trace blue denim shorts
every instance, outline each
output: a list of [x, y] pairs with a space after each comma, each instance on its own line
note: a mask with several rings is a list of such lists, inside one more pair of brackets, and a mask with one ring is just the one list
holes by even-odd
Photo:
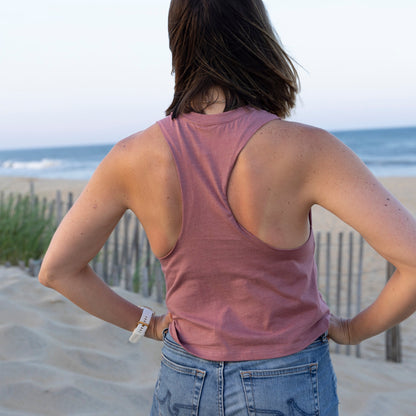
[[165, 333], [162, 351], [161, 367], [154, 394], [151, 416], [203, 416], [207, 415], [218, 416], [268, 416], [338, 416], [338, 401], [336, 389], [336, 379], [330, 358], [327, 338], [324, 334], [303, 350], [297, 353], [280, 358], [252, 361], [226, 362], [209, 361], [193, 356], [176, 343], [169, 333]]

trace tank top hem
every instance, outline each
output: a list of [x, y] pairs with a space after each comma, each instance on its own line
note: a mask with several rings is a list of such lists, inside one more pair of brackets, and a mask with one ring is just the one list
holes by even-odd
[[[174, 325], [169, 326], [169, 331], [173, 339], [183, 348], [189, 353], [197, 357], [205, 360], [223, 362], [264, 360], [285, 357], [300, 352], [312, 343], [320, 336], [327, 332], [329, 327], [329, 316], [325, 316], [323, 319], [319, 320], [313, 331], [308, 333], [304, 339], [300, 340], [296, 343], [286, 344], [277, 344], [272, 346], [258, 345], [251, 346], [246, 344], [244, 347], [235, 347], [226, 352], [216, 351], [217, 347], [201, 347], [193, 348], [191, 346], [181, 342], [175, 329], [171, 330]], [[250, 352], [246, 351], [248, 347], [252, 350]]]

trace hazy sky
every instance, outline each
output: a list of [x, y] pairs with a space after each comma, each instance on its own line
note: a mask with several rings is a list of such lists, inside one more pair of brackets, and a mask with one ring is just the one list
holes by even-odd
[[[75, 144], [112, 143], [161, 119], [173, 95], [173, 81], [167, 35], [167, 14], [170, 0], [0, 0], [0, 149]], [[287, 51], [299, 64], [302, 92], [292, 119], [331, 130], [416, 125], [416, 24], [416, 0], [265, 0], [271, 19]]]

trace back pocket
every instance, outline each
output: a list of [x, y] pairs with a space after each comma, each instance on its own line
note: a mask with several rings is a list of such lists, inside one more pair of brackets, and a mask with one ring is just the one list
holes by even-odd
[[161, 367], [159, 377], [156, 388], [157, 408], [157, 413], [160, 415], [197, 416], [198, 412], [201, 393], [206, 372], [198, 369], [182, 366], [171, 361], [162, 355]]
[[243, 385], [246, 401], [247, 409], [250, 416], [261, 415], [286, 416], [315, 416], [319, 414], [317, 371], [318, 366], [316, 362], [306, 365], [287, 368], [264, 370], [242, 371], [240, 373]]

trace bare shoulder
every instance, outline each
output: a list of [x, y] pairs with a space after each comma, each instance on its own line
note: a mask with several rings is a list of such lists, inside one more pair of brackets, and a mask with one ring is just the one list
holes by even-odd
[[305, 124], [282, 120], [273, 120], [262, 127], [255, 135], [252, 145], [253, 147], [257, 146], [256, 152], [263, 155], [263, 159], [278, 162], [282, 169], [287, 169], [292, 166], [292, 172], [295, 167], [301, 177], [302, 172], [310, 174], [310, 170], [321, 163], [323, 159], [331, 159], [333, 155], [347, 151], [346, 146], [330, 133], [323, 129]]
[[152, 170], [158, 169], [162, 165], [166, 165], [171, 159], [170, 149], [159, 126], [156, 123], [142, 131], [137, 132], [119, 141], [113, 148], [109, 156], [120, 168], [130, 175], [135, 173], [141, 175], [150, 174]]
[[286, 146], [293, 147], [300, 151], [303, 147], [307, 150], [319, 149], [323, 146], [338, 144], [339, 140], [334, 136], [324, 129], [309, 125], [285, 120], [274, 120], [264, 125], [257, 134], [262, 135], [274, 145], [284, 144]]
[[128, 157], [136, 157], [145, 156], [149, 152], [153, 152], [156, 156], [159, 152], [159, 148], [165, 144], [165, 140], [163, 139], [163, 135], [159, 126], [155, 123], [144, 130], [135, 133], [119, 141], [114, 147], [113, 151], [116, 153], [120, 153]]

